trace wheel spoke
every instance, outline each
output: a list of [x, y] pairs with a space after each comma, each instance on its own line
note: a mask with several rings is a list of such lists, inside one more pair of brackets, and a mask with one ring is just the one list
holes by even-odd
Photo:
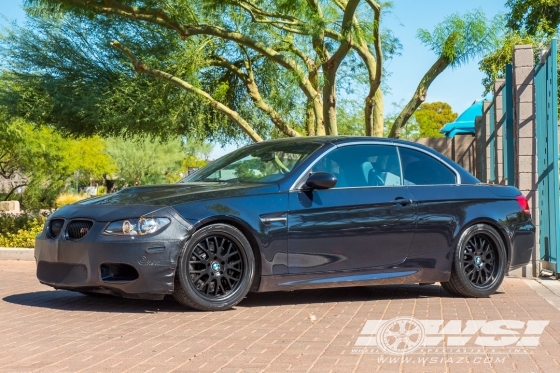
[[214, 239], [216, 254], [218, 255], [222, 254], [220, 252], [221, 247], [218, 242], [218, 237], [215, 236]]
[[221, 280], [218, 280], [217, 282], [219, 289], [221, 289], [222, 294], [223, 296], [226, 292], [226, 290], [224, 288]]
[[225, 273], [223, 277], [225, 278], [225, 279], [228, 285], [229, 289], [229, 290], [233, 289], [233, 286], [230, 280], [230, 277], [227, 275]]
[[[209, 260], [211, 254], [210, 253], [208, 247], [209, 246], [205, 247], [204, 248], [204, 244], [203, 246], [201, 241], [196, 247], [203, 251], [204, 255], [205, 253], [205, 258], [203, 257], [200, 259]], [[194, 249], [193, 252], [195, 251]]]
[[195, 283], [199, 280], [199, 279], [205, 275], [205, 273], [201, 273], [192, 280], [194, 284]]
[[225, 258], [229, 258], [230, 254], [229, 254], [233, 246], [233, 243], [230, 241], [227, 249], [223, 256]]

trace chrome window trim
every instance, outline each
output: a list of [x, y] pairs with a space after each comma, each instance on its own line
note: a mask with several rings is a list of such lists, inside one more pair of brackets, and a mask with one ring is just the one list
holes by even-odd
[[[315, 164], [320, 160], [331, 152], [341, 147], [351, 145], [376, 145], [376, 144], [393, 146], [395, 144], [390, 143], [375, 141], [370, 142], [366, 141], [359, 141], [361, 142], [356, 142], [340, 144], [333, 144], [334, 146], [326, 151], [317, 158], [305, 169], [291, 186], [288, 191], [301, 190], [302, 185], [300, 185], [302, 182], [304, 177], [308, 176], [308, 174]], [[341, 187], [336, 189], [342, 189]]]
[[[310, 171], [316, 163], [331, 152], [342, 147], [357, 145], [379, 145], [396, 147], [397, 152], [399, 159], [399, 163], [401, 170], [401, 185], [383, 186], [369, 186], [349, 187], [335, 188], [339, 190], [344, 189], [349, 189], [369, 187], [373, 188], [386, 187], [405, 187], [441, 185], [461, 185], [461, 177], [458, 171], [454, 169], [451, 165], [441, 158], [423, 149], [410, 145], [391, 142], [371, 141], [357, 141], [359, 142], [354, 142], [338, 144], [333, 144], [334, 146], [326, 151], [319, 157], [312, 162], [299, 176], [289, 189], [289, 191], [300, 191], [303, 185], [300, 184], [303, 182], [304, 177], [308, 176]], [[404, 177], [400, 155], [399, 147], [404, 147], [421, 152], [437, 160], [454, 173], [456, 177], [456, 184], [441, 184], [419, 185], [404, 185]]]

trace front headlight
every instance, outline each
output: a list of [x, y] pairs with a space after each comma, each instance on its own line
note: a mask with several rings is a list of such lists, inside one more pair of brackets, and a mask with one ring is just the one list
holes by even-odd
[[145, 235], [154, 233], [165, 227], [170, 223], [170, 219], [166, 218], [159, 218], [144, 217], [137, 219], [130, 219], [112, 222], [106, 228], [103, 233], [110, 235], [122, 235], [126, 236], [139, 235]]

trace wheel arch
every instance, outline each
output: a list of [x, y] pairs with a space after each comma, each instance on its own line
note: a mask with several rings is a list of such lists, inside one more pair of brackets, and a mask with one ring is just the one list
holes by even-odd
[[512, 248], [510, 240], [508, 238], [507, 231], [505, 227], [497, 221], [490, 218], [477, 218], [470, 221], [463, 226], [456, 236], [454, 245], [453, 246], [453, 250], [456, 250], [460, 239], [464, 232], [469, 228], [474, 225], [479, 224], [485, 224], [491, 227], [496, 230], [502, 240], [504, 244], [507, 258], [506, 268], [509, 268], [509, 264], [511, 260], [512, 252]]

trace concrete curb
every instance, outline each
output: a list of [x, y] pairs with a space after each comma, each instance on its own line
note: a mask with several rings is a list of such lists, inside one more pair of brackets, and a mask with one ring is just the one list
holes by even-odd
[[14, 260], [31, 261], [35, 261], [34, 254], [34, 250], [29, 248], [6, 248], [0, 247], [0, 260]]
[[534, 279], [523, 279], [528, 286], [532, 289], [539, 295], [560, 311], [560, 281], [547, 278], [536, 278]]

